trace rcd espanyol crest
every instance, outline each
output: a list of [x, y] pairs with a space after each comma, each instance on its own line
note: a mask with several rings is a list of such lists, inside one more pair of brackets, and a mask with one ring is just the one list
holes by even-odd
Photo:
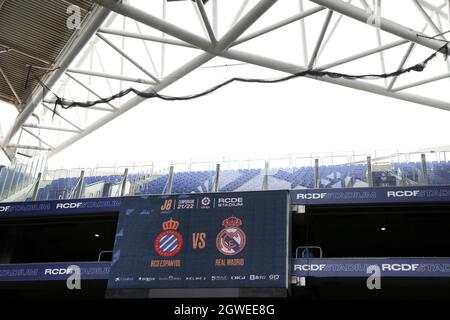
[[154, 247], [156, 252], [161, 256], [166, 257], [170, 257], [176, 255], [181, 249], [183, 245], [183, 239], [180, 233], [176, 231], [179, 226], [179, 222], [171, 219], [162, 223], [164, 231], [158, 234], [154, 242]]
[[216, 244], [217, 248], [222, 254], [227, 255], [236, 255], [244, 249], [246, 242], [246, 236], [244, 232], [239, 228], [242, 224], [241, 219], [235, 217], [231, 217], [224, 220], [222, 224], [224, 227], [217, 236], [216, 240]]

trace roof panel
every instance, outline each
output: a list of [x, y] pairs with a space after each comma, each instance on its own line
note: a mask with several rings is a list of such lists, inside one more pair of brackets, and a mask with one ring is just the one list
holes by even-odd
[[[0, 54], [0, 65], [4, 70], [20, 97], [22, 101], [26, 101], [32, 90], [25, 90], [25, 84], [28, 71], [27, 65], [33, 65], [43, 67], [51, 67], [51, 65], [45, 65], [40, 60], [54, 64], [58, 56], [71, 39], [74, 30], [68, 29], [66, 24], [68, 19], [67, 8], [71, 3], [81, 7], [82, 20], [86, 16], [86, 12], [93, 7], [92, 2], [87, 0], [20, 0], [6, 0], [0, 10], [0, 45], [15, 50]], [[0, 82], [0, 99], [4, 96], [11, 96], [11, 91], [4, 80]], [[35, 80], [30, 89], [37, 84]], [[34, 74], [43, 73], [35, 70]], [[24, 54], [31, 56], [27, 58]]]

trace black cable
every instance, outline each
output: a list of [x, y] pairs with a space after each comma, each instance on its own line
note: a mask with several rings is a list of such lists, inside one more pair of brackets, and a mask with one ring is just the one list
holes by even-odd
[[53, 92], [43, 83], [39, 79], [39, 83], [52, 93], [56, 97], [55, 104], [55, 111], [58, 105], [64, 109], [68, 109], [76, 107], [88, 108], [98, 104], [106, 103], [125, 96], [131, 93], [146, 99], [157, 98], [168, 101], [181, 101], [195, 99], [212, 93], [225, 86], [234, 82], [255, 83], [278, 83], [305, 76], [338, 78], [342, 78], [350, 80], [361, 79], [366, 79], [370, 80], [397, 77], [403, 74], [411, 72], [422, 72], [430, 61], [436, 58], [438, 53], [444, 54], [446, 59], [449, 54], [448, 41], [446, 44], [421, 62], [407, 68], [402, 68], [394, 72], [381, 74], [370, 74], [354, 75], [325, 71], [311, 69], [300, 72], [284, 77], [272, 79], [261, 79], [234, 77], [204, 91], [196, 94], [183, 96], [169, 96], [160, 94], [155, 91], [145, 92], [147, 91], [140, 91], [132, 87], [121, 91], [116, 94], [109, 97], [91, 101], [81, 102], [68, 100], [58, 96]]

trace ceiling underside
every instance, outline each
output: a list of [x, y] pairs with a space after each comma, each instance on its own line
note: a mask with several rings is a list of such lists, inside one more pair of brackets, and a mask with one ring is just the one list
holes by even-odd
[[[19, 111], [25, 102], [26, 103], [38, 82], [36, 78], [40, 78], [50, 70], [56, 67], [55, 63], [63, 48], [70, 42], [75, 29], [70, 30], [67, 26], [68, 15], [67, 8], [72, 4], [77, 5], [80, 9], [82, 21], [93, 5], [92, 1], [88, 0], [0, 0], [0, 67], [3, 73], [0, 70], [0, 99], [14, 104]], [[29, 74], [29, 66], [32, 66]]]

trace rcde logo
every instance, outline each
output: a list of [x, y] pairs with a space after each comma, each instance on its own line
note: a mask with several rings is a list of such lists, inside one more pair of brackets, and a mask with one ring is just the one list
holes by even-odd
[[0, 206], [0, 212], [5, 212], [10, 211], [8, 210], [12, 207], [10, 206]]
[[70, 209], [79, 208], [81, 207], [83, 203], [79, 202], [77, 203], [57, 203], [56, 208], [57, 209]]
[[421, 192], [418, 190], [401, 190], [397, 191], [387, 191], [387, 197], [416, 197]]
[[218, 201], [218, 207], [240, 207], [244, 205], [244, 202], [243, 197], [232, 197], [228, 198], [219, 198]]

